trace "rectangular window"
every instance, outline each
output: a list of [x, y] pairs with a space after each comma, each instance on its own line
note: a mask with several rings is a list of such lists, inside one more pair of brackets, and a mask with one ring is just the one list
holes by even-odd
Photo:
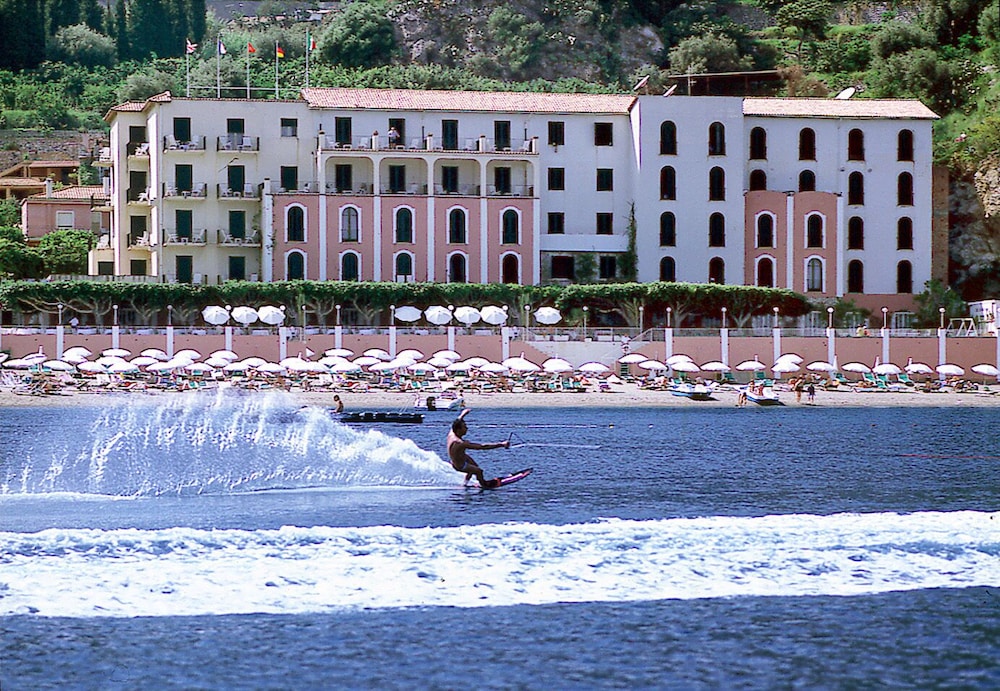
[[615, 256], [610, 256], [604, 255], [599, 258], [599, 279], [609, 280], [617, 277], [617, 260]]
[[231, 118], [227, 120], [227, 134], [237, 134], [241, 135], [245, 133], [245, 121], [241, 118]]
[[107, 276], [114, 276], [114, 261], [98, 261], [98, 275]]
[[499, 151], [510, 150], [511, 146], [511, 125], [510, 121], [494, 121], [495, 148]]
[[175, 166], [175, 183], [178, 193], [182, 194], [191, 192], [193, 188], [193, 167], [189, 164], [179, 164]]
[[296, 166], [280, 166], [280, 187], [282, 190], [290, 192], [298, 189], [298, 170]]
[[245, 167], [241, 165], [231, 165], [227, 167], [227, 180], [228, 190], [233, 194], [243, 194], [245, 185]]
[[[394, 147], [403, 145], [405, 141], [405, 119], [401, 118], [389, 118], [388, 121], [389, 130], [388, 134], [390, 146]], [[394, 129], [395, 134], [392, 133]]]
[[191, 119], [188, 117], [175, 117], [173, 120], [173, 135], [176, 142], [181, 143], [191, 142]]
[[511, 182], [511, 167], [501, 166], [494, 169], [494, 182], [497, 194], [511, 194], [512, 189]]
[[405, 191], [406, 187], [406, 169], [405, 165], [389, 165], [389, 191], [392, 193], [401, 193]]
[[179, 209], [175, 211], [175, 230], [178, 239], [191, 241], [193, 235], [193, 212], [190, 210], [181, 210]]
[[444, 193], [449, 194], [454, 194], [458, 192], [459, 182], [459, 170], [457, 166], [442, 166], [442, 188]]
[[228, 214], [229, 234], [231, 239], [246, 239], [246, 212], [241, 210], [230, 210]]
[[595, 146], [613, 146], [613, 123], [599, 122], [594, 124], [594, 142]]
[[228, 259], [228, 280], [245, 280], [246, 276], [246, 259], [242, 256], [230, 256]]
[[451, 150], [458, 150], [459, 135], [458, 120], [442, 120], [442, 145], [444, 149]]
[[565, 190], [565, 168], [548, 168], [547, 172], [548, 180], [548, 190], [560, 191]]
[[552, 257], [551, 268], [552, 278], [557, 279], [567, 279], [571, 280], [575, 278], [575, 274], [574, 257], [570, 256], [558, 255]]
[[129, 241], [129, 245], [133, 246], [137, 244], [140, 239], [146, 234], [147, 224], [147, 220], [145, 216], [130, 216], [129, 219], [130, 224]]
[[565, 234], [565, 214], [562, 212], [549, 212], [547, 218], [548, 218], [547, 233], [550, 234]]
[[613, 213], [600, 212], [596, 214], [596, 233], [600, 235], [609, 235], [613, 234]]
[[180, 255], [175, 257], [175, 266], [176, 280], [181, 283], [191, 283], [193, 278], [193, 256], [182, 256]]
[[353, 188], [353, 172], [352, 165], [348, 164], [337, 164], [335, 167], [335, 188], [338, 193], [352, 192]]
[[74, 213], [71, 211], [56, 211], [56, 227], [59, 229], [72, 229], [74, 226]]
[[352, 144], [352, 119], [349, 117], [335, 117], [335, 141], [338, 146], [348, 146]]
[[565, 144], [565, 123], [561, 121], [550, 121], [548, 124], [548, 144], [552, 146], [561, 146]]
[[613, 191], [613, 169], [597, 169], [596, 184], [596, 191]]
[[145, 276], [147, 263], [146, 260], [138, 259], [132, 259], [130, 262], [130, 275], [135, 276]]
[[280, 118], [280, 137], [297, 137], [298, 121], [294, 118]]

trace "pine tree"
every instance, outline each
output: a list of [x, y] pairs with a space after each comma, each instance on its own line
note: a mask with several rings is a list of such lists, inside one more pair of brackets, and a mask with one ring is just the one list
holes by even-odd
[[0, 68], [19, 70], [37, 67], [44, 59], [45, 31], [45, 18], [42, 6], [37, 0], [0, 0]]
[[79, 22], [85, 24], [92, 29], [101, 33], [105, 33], [104, 20], [104, 13], [98, 0], [81, 0], [79, 10], [80, 14], [79, 18]]
[[48, 36], [52, 36], [61, 28], [74, 25], [80, 23], [81, 18], [79, 0], [49, 0], [45, 3], [46, 9], [46, 28]]

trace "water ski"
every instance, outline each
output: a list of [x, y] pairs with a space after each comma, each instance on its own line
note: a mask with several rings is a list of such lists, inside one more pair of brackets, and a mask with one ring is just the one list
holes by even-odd
[[485, 486], [481, 489], [497, 489], [514, 483], [526, 477], [532, 473], [533, 468], [527, 468], [503, 477], [492, 480]]

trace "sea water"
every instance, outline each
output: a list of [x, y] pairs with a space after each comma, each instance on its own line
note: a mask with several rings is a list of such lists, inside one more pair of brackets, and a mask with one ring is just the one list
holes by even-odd
[[494, 475], [534, 466], [530, 478], [500, 491], [466, 490], [440, 454], [453, 413], [429, 413], [423, 425], [347, 426], [320, 408], [302, 408], [286, 395], [131, 396], [96, 408], [4, 410], [0, 418], [0, 680], [4, 688], [245, 688], [662, 687], [707, 688], [1000, 686], [1000, 436], [992, 409], [699, 408], [697, 403], [669, 409], [476, 409], [468, 419], [472, 441], [513, 440], [514, 449], [472, 453]]

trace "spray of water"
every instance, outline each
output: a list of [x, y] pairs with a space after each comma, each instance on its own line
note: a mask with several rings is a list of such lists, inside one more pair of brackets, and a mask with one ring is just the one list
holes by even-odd
[[223, 391], [218, 393], [134, 402], [107, 408], [78, 440], [67, 440], [67, 450], [53, 457], [43, 469], [35, 461], [15, 471], [19, 479], [17, 491], [29, 493], [72, 492], [118, 496], [144, 496], [251, 491], [283, 488], [366, 486], [429, 486], [453, 484], [454, 476], [437, 454], [420, 449], [411, 441], [390, 437], [376, 430], [354, 430], [332, 419], [325, 409], [299, 407], [288, 394], [274, 393], [247, 395]]

